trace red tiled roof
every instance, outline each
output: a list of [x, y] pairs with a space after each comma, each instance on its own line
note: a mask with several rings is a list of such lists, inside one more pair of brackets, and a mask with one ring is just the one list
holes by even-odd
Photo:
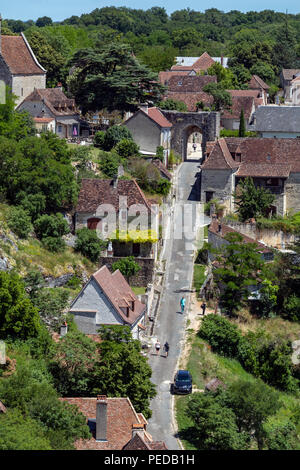
[[167, 83], [170, 78], [174, 76], [174, 75], [179, 76], [190, 75], [188, 74], [192, 71], [187, 70], [177, 71], [178, 72], [174, 71], [170, 70], [172, 71], [163, 71], [159, 73], [159, 81], [164, 85]]
[[[108, 268], [104, 265], [95, 273], [92, 276], [96, 281], [106, 296], [110, 301], [124, 322], [131, 325], [135, 323], [145, 310], [145, 306], [134, 293], [122, 274], [118, 269], [113, 273], [110, 272]], [[122, 308], [128, 308], [128, 316], [123, 312]], [[132, 310], [132, 300], [134, 303], [134, 310]]]
[[267, 90], [270, 88], [260, 77], [256, 75], [252, 75], [252, 77], [248, 85], [250, 89], [257, 89], [263, 88], [261, 89]]
[[165, 165], [158, 159], [154, 159], [153, 161], [152, 159], [152, 164], [156, 166], [159, 170], [166, 178], [170, 180], [172, 179], [172, 175], [171, 174], [167, 169]]
[[243, 108], [244, 111], [244, 116], [247, 121], [249, 120], [255, 109], [254, 97], [248, 96], [232, 96], [232, 105], [230, 110], [224, 110], [221, 116], [221, 119], [236, 119], [236, 120], [240, 119], [240, 115]]
[[168, 86], [168, 92], [176, 92], [180, 93], [189, 92], [199, 92], [203, 91], [203, 87], [208, 84], [213, 82], [216, 83], [217, 81], [217, 77], [208, 75], [191, 75], [179, 76], [175, 75], [169, 79]]
[[20, 106], [25, 102], [29, 102], [36, 101], [38, 102], [43, 101], [45, 104], [55, 116], [73, 116], [78, 113], [75, 109], [75, 101], [66, 97], [66, 96], [60, 88], [47, 88], [45, 89], [36, 89], [29, 95], [24, 99]]
[[249, 176], [254, 177], [264, 177], [269, 178], [276, 177], [286, 178], [290, 175], [291, 166], [288, 164], [272, 164], [268, 163], [264, 164], [261, 163], [257, 164], [245, 163], [241, 163], [241, 164], [235, 176], [245, 177]]
[[[227, 234], [232, 233], [238, 233], [242, 236], [244, 244], [245, 243], [255, 243], [259, 252], [268, 253], [272, 252], [272, 250], [260, 242], [257, 241], [243, 234], [224, 224], [220, 223], [217, 219], [213, 219], [212, 222], [209, 227], [208, 230], [221, 238], [224, 238]], [[219, 231], [219, 226], [221, 226], [221, 231]]]
[[196, 71], [205, 71], [211, 66], [215, 63], [215, 62], [207, 52], [204, 52], [196, 61], [192, 66], [187, 66], [173, 65], [170, 70], [189, 70], [193, 69]]
[[[90, 439], [85, 440], [81, 439], [76, 442], [75, 446], [77, 450], [120, 450], [132, 439], [132, 425], [139, 423], [144, 424], [140, 419], [133, 406], [129, 398], [107, 398], [107, 442], [101, 441], [96, 441], [94, 436]], [[97, 398], [61, 398], [61, 400], [77, 406], [82, 413], [88, 418], [95, 419], [96, 417], [96, 408]]]
[[95, 179], [82, 179], [81, 187], [78, 199], [76, 210], [77, 212], [94, 213], [100, 205], [111, 204], [118, 213], [119, 210], [120, 196], [126, 196], [128, 208], [136, 204], [144, 205], [147, 211], [151, 211], [150, 206], [145, 196], [135, 180], [118, 180], [116, 188], [114, 187], [113, 180]]
[[[288, 171], [293, 172], [300, 172], [300, 140], [292, 138], [288, 139], [260, 138], [255, 138], [248, 137], [244, 138], [227, 138], [223, 139], [225, 146], [231, 155], [237, 152], [241, 153], [241, 163], [234, 162], [235, 168], [247, 164], [249, 170], [255, 172], [255, 166], [257, 175], [265, 174], [268, 167], [270, 172], [269, 178], [276, 174], [287, 175]], [[217, 145], [221, 138], [215, 145], [209, 156], [202, 166], [205, 169], [218, 169], [227, 167], [224, 163], [224, 154], [222, 157], [222, 150], [219, 145], [219, 149]], [[226, 149], [223, 151], [227, 153]], [[249, 165], [253, 165], [251, 168]], [[259, 168], [261, 165], [261, 171]]]
[[172, 125], [165, 117], [158, 108], [154, 107], [150, 107], [149, 109], [148, 107], [148, 113], [142, 110], [148, 116], [161, 127], [164, 128], [170, 128], [173, 126]]
[[260, 90], [256, 89], [252, 90], [253, 89], [248, 89], [246, 90], [227, 90], [227, 91], [232, 97], [237, 96], [248, 96], [256, 98], [258, 98], [260, 94]]
[[48, 123], [54, 120], [53, 118], [43, 118], [35, 117], [33, 118], [34, 122], [39, 123]]
[[224, 138], [220, 138], [215, 144], [209, 156], [201, 166], [201, 169], [230, 169], [237, 168], [239, 165], [233, 159], [229, 151]]
[[185, 103], [189, 112], [195, 112], [196, 110], [196, 104], [199, 102], [203, 102], [204, 105], [208, 107], [212, 105], [213, 101], [213, 97], [205, 92], [189, 93], [168, 92], [167, 97]]
[[46, 72], [36, 61], [26, 43], [25, 39], [21, 36], [16, 36], [2, 35], [1, 38], [1, 54], [3, 58], [10, 70], [12, 74], [37, 75], [44, 75]]

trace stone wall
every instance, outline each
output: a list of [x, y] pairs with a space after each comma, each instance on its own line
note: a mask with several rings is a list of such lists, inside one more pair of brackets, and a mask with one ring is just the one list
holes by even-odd
[[285, 249], [291, 244], [295, 241], [295, 234], [285, 233], [282, 231], [278, 231], [266, 229], [258, 229], [255, 223], [243, 223], [234, 221], [230, 221], [224, 220], [225, 224], [231, 227], [235, 230], [255, 240], [264, 242], [268, 246], [280, 249]]
[[[153, 258], [135, 258], [135, 262], [138, 263], [141, 268], [139, 272], [135, 275], [131, 277], [129, 281], [131, 286], [142, 287], [146, 287], [150, 283], [152, 283], [153, 274], [154, 270], [154, 264], [155, 262]], [[112, 264], [120, 260], [125, 259], [121, 257], [101, 257], [99, 263], [99, 269], [105, 264], [112, 272]]]
[[300, 211], [300, 173], [290, 173], [290, 175], [286, 182], [285, 186], [286, 200], [286, 209], [287, 211], [292, 210], [296, 212]]
[[165, 116], [172, 124], [171, 148], [177, 153], [182, 156], [183, 160], [187, 158], [187, 142], [189, 135], [188, 130], [192, 127], [198, 127], [202, 134], [202, 151], [204, 155], [206, 148], [206, 141], [213, 141], [220, 135], [220, 113], [216, 112], [196, 112], [184, 113], [173, 111], [161, 110]]
[[18, 97], [16, 105], [19, 105], [27, 96], [33, 92], [35, 88], [40, 89], [45, 89], [46, 85], [46, 74], [42, 74], [38, 75], [18, 76], [13, 76], [12, 83], [12, 90], [14, 94]]
[[125, 125], [130, 131], [136, 144], [139, 145], [141, 151], [156, 153], [156, 148], [161, 145], [161, 130], [159, 126], [146, 116], [144, 112], [140, 111], [129, 120]]
[[234, 189], [233, 182], [233, 175], [231, 170], [213, 170], [203, 169], [201, 172], [201, 202], [205, 203], [206, 199], [206, 195], [205, 192], [208, 191], [213, 192], [213, 199], [217, 199], [221, 204], [225, 206], [226, 211], [233, 211], [233, 199], [232, 194]]

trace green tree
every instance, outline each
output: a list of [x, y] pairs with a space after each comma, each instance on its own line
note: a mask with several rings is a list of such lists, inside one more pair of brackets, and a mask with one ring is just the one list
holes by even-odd
[[96, 262], [99, 258], [101, 252], [106, 246], [108, 244], [98, 237], [96, 230], [91, 230], [85, 227], [76, 231], [77, 236], [75, 244], [75, 250], [80, 252], [84, 256], [90, 259], [91, 261]]
[[37, 336], [41, 329], [40, 320], [37, 309], [33, 305], [29, 298], [28, 298], [24, 288], [24, 284], [21, 279], [17, 274], [12, 274], [4, 272], [0, 272], [0, 336], [3, 340], [9, 336], [16, 338], [24, 339]]
[[177, 49], [171, 46], [162, 46], [160, 42], [160, 44], [155, 46], [150, 46], [144, 47], [142, 51], [138, 55], [139, 60], [144, 64], [149, 67], [152, 71], [157, 73], [163, 70], [167, 70], [171, 68], [175, 61], [175, 57], [177, 54]]
[[213, 97], [214, 101], [213, 104], [212, 109], [216, 111], [226, 110], [230, 110], [232, 105], [232, 100], [231, 96], [226, 90], [221, 83], [217, 83], [211, 82], [203, 87], [203, 91], [209, 94]]
[[127, 280], [129, 282], [130, 277], [134, 276], [141, 268], [137, 262], [135, 261], [134, 256], [131, 256], [120, 259], [119, 261], [113, 263], [112, 266], [112, 270], [114, 271], [119, 270], [124, 276]]
[[101, 148], [106, 151], [109, 151], [113, 149], [118, 143], [124, 139], [130, 140], [134, 140], [133, 139], [131, 132], [126, 126], [112, 125], [106, 132], [103, 139], [103, 143]]
[[67, 221], [60, 212], [55, 215], [42, 215], [35, 221], [34, 226], [36, 234], [41, 240], [45, 237], [60, 237], [68, 233], [69, 233], [69, 226]]
[[211, 346], [214, 351], [222, 355], [230, 357], [235, 357], [237, 354], [239, 343], [241, 339], [241, 335], [236, 325], [232, 324], [229, 320], [223, 317], [214, 314], [210, 314], [205, 316], [202, 322], [201, 327], [198, 334], [202, 338], [207, 341]]
[[92, 379], [97, 358], [96, 343], [85, 335], [77, 331], [70, 331], [56, 344], [55, 351], [55, 355], [49, 367], [54, 379], [54, 383], [59, 393], [63, 396], [87, 396], [91, 395]]
[[9, 227], [19, 238], [26, 239], [33, 228], [31, 223], [31, 219], [27, 211], [20, 207], [10, 207], [9, 217], [7, 221]]
[[40, 288], [33, 291], [31, 289], [31, 296], [32, 302], [39, 312], [41, 318], [45, 325], [52, 331], [58, 331], [60, 327], [65, 319], [64, 311], [68, 305], [69, 295], [68, 291], [64, 289], [58, 288]]
[[39, 17], [36, 21], [36, 26], [39, 27], [43, 27], [47, 26], [52, 25], [52, 19], [49, 17], [45, 16], [43, 17]]
[[70, 78], [69, 83], [70, 89], [83, 112], [102, 109], [125, 111], [135, 111], [138, 104], [150, 100], [157, 101], [161, 94], [163, 88], [159, 83], [155, 74], [149, 70], [146, 66], [140, 64], [136, 58], [132, 55], [129, 46], [125, 44], [115, 42], [108, 44], [96, 44], [94, 49], [83, 49], [75, 53], [71, 63], [81, 70], [76, 75], [76, 79]]
[[31, 136], [35, 135], [35, 129], [33, 120], [31, 116], [27, 112], [23, 111], [15, 111], [16, 101], [16, 97], [7, 86], [6, 88], [5, 104], [0, 104], [0, 136], [4, 136], [12, 141], [19, 141], [27, 136]]
[[244, 243], [243, 238], [239, 233], [229, 233], [224, 237], [228, 243], [222, 246], [221, 253], [216, 257], [219, 267], [213, 271], [217, 283], [223, 286], [220, 298], [221, 303], [230, 315], [239, 310], [247, 301], [249, 296], [249, 286], [258, 284], [258, 275], [262, 276], [264, 271], [263, 267], [264, 263], [254, 243]]
[[287, 17], [284, 22], [278, 29], [275, 38], [276, 41], [274, 45], [273, 54], [273, 63], [277, 68], [278, 72], [280, 72], [282, 68], [296, 68], [299, 64], [297, 57], [296, 49], [297, 43], [297, 36], [296, 32], [293, 27], [288, 24]]
[[197, 440], [197, 448], [203, 450], [239, 450], [247, 448], [246, 443], [245, 435], [239, 432], [236, 422], [236, 417], [233, 411], [229, 408], [225, 407], [217, 401], [215, 397], [210, 394], [197, 393], [192, 396], [188, 403], [186, 414], [194, 421], [194, 427], [193, 438]]
[[188, 110], [187, 106], [184, 102], [177, 100], [175, 100], [171, 98], [167, 98], [166, 100], [160, 101], [158, 105], [160, 107], [159, 108], [167, 110], [173, 110], [181, 112], [187, 112]]
[[45, 436], [44, 429], [41, 423], [34, 420], [29, 417], [24, 417], [18, 409], [11, 409], [5, 414], [1, 412], [0, 419], [0, 450], [3, 451], [8, 450], [12, 451], [19, 450], [23, 451], [26, 450], [52, 450], [52, 449], [49, 439]]
[[207, 69], [208, 76], [209, 75], [216, 76], [217, 78], [217, 82], [225, 89], [231, 89], [236, 88], [236, 87], [238, 83], [236, 78], [233, 72], [230, 68], [225, 68], [220, 64], [216, 62], [211, 66]]
[[118, 142], [114, 149], [121, 157], [126, 158], [131, 157], [129, 156], [139, 155], [139, 147], [133, 140], [125, 138]]
[[276, 416], [270, 418], [264, 423], [265, 440], [265, 444], [268, 450], [299, 450], [299, 441], [297, 437], [297, 430], [295, 425], [288, 417], [280, 418]]
[[239, 132], [239, 137], [245, 137], [246, 133], [246, 127], [244, 114], [244, 110], [242, 108], [240, 115]]
[[240, 379], [234, 382], [228, 389], [226, 403], [234, 412], [236, 416], [239, 432], [253, 433], [259, 449], [263, 449], [265, 436], [264, 424], [268, 418], [276, 413], [280, 407], [279, 397], [279, 393], [266, 385], [261, 380], [253, 381], [245, 381]]
[[266, 216], [268, 210], [274, 201], [275, 197], [269, 190], [262, 187], [255, 187], [252, 177], [247, 177], [239, 183], [236, 189], [233, 194], [235, 204], [238, 209], [238, 214], [241, 221], [245, 221], [251, 218], [256, 218]]
[[143, 413], [146, 418], [151, 417], [150, 403], [150, 399], [156, 395], [155, 386], [150, 380], [152, 373], [151, 369], [146, 358], [141, 355], [141, 345], [139, 341], [133, 339], [130, 330], [128, 326], [102, 326], [99, 330], [99, 334], [101, 339], [100, 348], [100, 357], [95, 369], [94, 379], [95, 381], [94, 394], [103, 394], [114, 397], [129, 397], [133, 405], [137, 412]]

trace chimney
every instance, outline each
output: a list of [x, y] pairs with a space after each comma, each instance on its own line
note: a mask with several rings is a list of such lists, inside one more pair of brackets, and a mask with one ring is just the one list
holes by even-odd
[[144, 425], [140, 423], [136, 424], [133, 424], [132, 427], [132, 437], [133, 439], [135, 435], [141, 432], [144, 432]]
[[148, 114], [148, 103], [142, 103], [144, 104], [140, 104], [140, 109], [143, 111], [147, 114]]
[[62, 90], [62, 83], [60, 82], [58, 82], [56, 88]]
[[107, 397], [104, 395], [98, 395], [97, 397], [96, 410], [96, 440], [99, 441], [107, 441]]

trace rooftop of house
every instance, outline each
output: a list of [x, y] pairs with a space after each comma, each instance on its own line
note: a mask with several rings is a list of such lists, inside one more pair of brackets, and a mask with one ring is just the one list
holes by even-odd
[[186, 105], [189, 112], [197, 112], [196, 105], [198, 102], [202, 102], [204, 106], [208, 107], [212, 105], [213, 101], [213, 97], [207, 93], [203, 92], [204, 91], [198, 92], [193, 92], [189, 93], [185, 92], [171, 92], [171, 91], [167, 93], [167, 98], [171, 98], [177, 101], [181, 101], [182, 102]]
[[9, 68], [11, 73], [17, 75], [44, 75], [46, 71], [38, 62], [25, 37], [22, 33], [20, 36], [13, 36], [5, 35], [1, 36], [1, 54], [4, 60]]
[[146, 113], [143, 109], [142, 111], [149, 116], [150, 120], [151, 119], [162, 128], [170, 128], [173, 126], [172, 125], [162, 113], [158, 108], [154, 107], [149, 107]]
[[230, 233], [237, 233], [242, 236], [243, 242], [246, 243], [255, 243], [257, 246], [257, 250], [261, 253], [271, 253], [272, 251], [269, 247], [260, 242], [256, 241], [256, 240], [249, 237], [220, 222], [217, 218], [213, 218], [212, 222], [209, 226], [208, 231], [216, 235], [221, 238], [223, 238]]
[[296, 139], [256, 138], [246, 137], [244, 138], [223, 138], [210, 145], [207, 153], [208, 157], [202, 165], [202, 169], [238, 169], [236, 176], [278, 177], [287, 178], [290, 172], [300, 172], [300, 140]]
[[219, 63], [225, 67], [227, 67], [228, 59], [227, 57], [212, 57], [206, 52], [205, 52], [199, 57], [176, 57], [176, 65], [172, 67], [172, 69], [178, 67], [178, 66], [185, 67], [192, 67], [194, 66], [197, 71], [202, 70], [206, 70], [212, 65], [217, 62], [218, 63]]
[[259, 89], [248, 89], [244, 90], [227, 90], [228, 94], [229, 92], [233, 98], [235, 96], [246, 97], [250, 97], [259, 98], [261, 94], [261, 93]]
[[[130, 325], [134, 324], [141, 316], [145, 309], [145, 304], [142, 303], [135, 294], [120, 271], [116, 270], [115, 272], [111, 273], [105, 264], [95, 273], [90, 278], [95, 280], [124, 322]], [[71, 305], [71, 313], [77, 311], [73, 307], [76, 303], [77, 299], [85, 288], [85, 286]], [[127, 309], [128, 314], [127, 315], [123, 309]]]
[[178, 92], [182, 93], [187, 92], [197, 92], [202, 91], [204, 86], [212, 82], [217, 83], [217, 77], [208, 75], [189, 75], [179, 76], [175, 75], [169, 78], [168, 85], [168, 91], [173, 92]]
[[222, 114], [221, 118], [228, 119], [232, 119], [239, 120], [242, 109], [244, 112], [244, 117], [248, 122], [255, 110], [255, 98], [252, 96], [237, 96], [233, 95], [232, 98], [232, 105], [230, 110], [224, 110]]
[[75, 107], [75, 100], [67, 98], [60, 87], [56, 87], [57, 88], [36, 89], [23, 100], [23, 102], [18, 106], [21, 107], [23, 103], [28, 102], [38, 102], [42, 101], [50, 110], [55, 116], [60, 117], [69, 116], [73, 116], [78, 113]]
[[175, 71], [169, 70], [167, 71], [163, 71], [159, 72], [159, 81], [164, 85], [166, 85], [171, 77], [177, 76], [179, 77], [187, 75], [189, 75], [192, 73], [197, 73], [193, 70], [183, 70]]
[[249, 87], [249, 89], [262, 89], [266, 91], [270, 88], [260, 77], [256, 75], [252, 75], [251, 79], [248, 85]]
[[[144, 445], [143, 449], [148, 450], [155, 450], [158, 446], [158, 450], [166, 449], [164, 442], [157, 442], [153, 441], [152, 436], [146, 431], [147, 421], [142, 413], [137, 413], [134, 408], [129, 398], [108, 398], [102, 395], [100, 400], [104, 401], [107, 407], [107, 415], [106, 422], [99, 423], [100, 426], [105, 426], [106, 432], [106, 440], [96, 440], [95, 429], [97, 425], [96, 409], [98, 398], [61, 398], [61, 400], [67, 402], [72, 405], [76, 405], [79, 409], [86, 417], [92, 433], [92, 437], [85, 440], [81, 439], [75, 442], [75, 446], [77, 450], [121, 450], [131, 442], [133, 445], [126, 448], [132, 450], [139, 450], [140, 446]], [[139, 434], [140, 439], [134, 437]]]
[[300, 73], [300, 69], [282, 69], [282, 74], [284, 79], [288, 81], [292, 80], [296, 75]]
[[282, 133], [289, 132], [298, 133], [300, 136], [300, 106], [291, 106], [273, 105], [271, 106], [260, 106], [256, 111], [256, 122], [255, 127], [257, 132], [277, 132]]
[[53, 121], [55, 119], [53, 118], [46, 118], [38, 117], [34, 117], [33, 120], [34, 122], [39, 123], [49, 123]]
[[161, 161], [162, 160], [157, 159], [153, 159], [152, 162], [152, 164], [156, 166], [158, 169], [164, 176], [166, 178], [169, 180], [173, 179], [171, 174], [166, 167]]
[[91, 179], [82, 179], [80, 192], [76, 209], [77, 212], [90, 213], [95, 213], [100, 205], [112, 205], [118, 213], [120, 209], [120, 197], [127, 197], [127, 208], [137, 204], [145, 206], [145, 211], [149, 212], [151, 210], [149, 202], [135, 180], [109, 179], [97, 179], [93, 178]]

